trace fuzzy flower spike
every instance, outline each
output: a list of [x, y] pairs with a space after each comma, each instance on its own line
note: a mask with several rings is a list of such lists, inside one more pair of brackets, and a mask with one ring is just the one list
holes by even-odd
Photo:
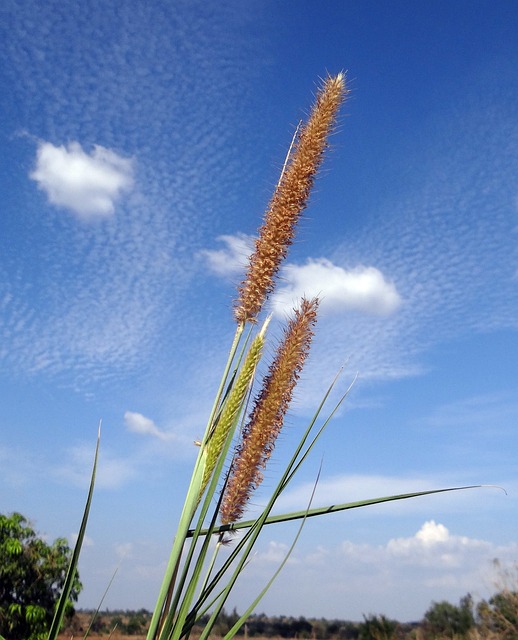
[[339, 108], [347, 93], [344, 73], [325, 78], [317, 94], [316, 100], [307, 122], [301, 127], [275, 192], [268, 206], [249, 264], [245, 280], [240, 285], [234, 311], [235, 318], [238, 323], [254, 322], [264, 302], [274, 288], [274, 278], [293, 240], [295, 225], [306, 206], [313, 183], [328, 144], [327, 140], [335, 124]]
[[223, 524], [235, 522], [241, 517], [252, 491], [262, 482], [262, 471], [274, 448], [275, 442], [280, 432], [293, 392], [309, 350], [316, 318], [318, 302], [316, 298], [310, 301], [303, 299], [294, 316], [290, 321], [258, 395], [248, 421], [241, 434], [241, 440], [237, 447], [220, 510], [220, 516]]

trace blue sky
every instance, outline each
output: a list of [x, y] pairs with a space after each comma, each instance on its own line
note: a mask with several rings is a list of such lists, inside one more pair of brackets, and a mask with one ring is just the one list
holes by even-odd
[[[80, 569], [84, 589], [78, 605], [95, 608], [116, 566], [120, 570], [104, 604], [110, 608], [151, 608], [160, 583], [189, 473], [233, 332], [232, 303], [242, 264], [278, 175], [296, 123], [308, 112], [319, 76], [346, 70], [351, 92], [319, 180], [271, 303], [274, 337], [298, 294], [322, 293], [323, 301], [316, 339], [282, 437], [255, 503], [260, 506], [324, 387], [345, 361], [342, 389], [358, 374], [352, 393], [281, 506], [286, 509], [304, 508], [321, 461], [323, 469], [315, 503], [341, 502], [405, 491], [478, 483], [498, 484], [508, 492], [486, 489], [359, 510], [308, 522], [293, 556], [259, 609], [265, 613], [361, 619], [362, 614], [381, 613], [404, 620], [420, 619], [432, 600], [484, 597], [493, 590], [493, 557], [509, 564], [518, 558], [518, 396], [518, 121], [518, 44], [515, 35], [518, 7], [514, 2], [226, 2], [17, 2], [5, 0], [0, 11], [1, 204], [0, 263], [0, 502], [2, 512], [22, 511], [47, 538], [72, 537], [80, 521], [99, 419], [104, 423], [98, 486]], [[243, 610], [257, 587], [268, 579], [294, 535], [293, 527], [269, 528], [232, 604]]]

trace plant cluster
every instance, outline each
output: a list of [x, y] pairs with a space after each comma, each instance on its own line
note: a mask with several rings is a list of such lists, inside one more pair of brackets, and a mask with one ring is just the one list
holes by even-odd
[[[309, 351], [317, 314], [318, 299], [302, 300], [286, 327], [273, 359], [249, 409], [248, 404], [254, 389], [255, 374], [264, 352], [269, 318], [264, 319], [256, 331], [263, 305], [274, 290], [276, 275], [294, 237], [296, 225], [307, 204], [312, 185], [321, 163], [342, 102], [346, 94], [345, 77], [340, 73], [323, 81], [307, 121], [298, 127], [273, 196], [267, 208], [244, 279], [239, 288], [234, 310], [236, 329], [229, 356], [200, 447], [166, 572], [148, 634], [148, 639], [176, 640], [189, 634], [192, 628], [209, 609], [211, 614], [199, 638], [204, 640], [210, 633], [250, 555], [263, 526], [267, 523], [273, 505], [311, 449], [317, 437], [312, 431], [320, 410], [315, 415], [287, 466], [263, 513], [255, 520], [244, 524], [246, 532], [235, 544], [229, 558], [216, 570], [215, 559], [228, 531], [244, 525], [241, 521], [252, 493], [261, 482], [264, 469], [273, 451], [292, 397], [293, 391]], [[231, 638], [244, 622], [263, 594], [264, 589], [226, 636]], [[213, 534], [219, 537], [215, 552], [209, 560], [210, 538]]]
[[[289, 520], [300, 520], [300, 528], [284, 560], [266, 584], [260, 586], [256, 597], [225, 634], [225, 640], [230, 640], [245, 623], [287, 560], [307, 518], [358, 507], [455, 489], [432, 490], [314, 508], [309, 503], [303, 511], [275, 516], [270, 515], [275, 503], [291, 482], [347, 393], [323, 416], [323, 412], [336, 380], [332, 382], [283, 467], [279, 477], [260, 514], [251, 520], [243, 520], [251, 495], [261, 483], [266, 465], [271, 457], [292, 399], [294, 389], [310, 350], [319, 304], [318, 298], [300, 300], [286, 326], [262, 381], [256, 381], [258, 365], [272, 348], [266, 348], [271, 317], [264, 317], [265, 304], [274, 291], [278, 272], [294, 239], [297, 224], [308, 203], [309, 196], [329, 144], [329, 138], [335, 128], [340, 108], [348, 92], [344, 73], [323, 78], [307, 120], [297, 127], [278, 182], [263, 219], [244, 279], [238, 288], [234, 309], [236, 327], [229, 354], [199, 448], [163, 580], [147, 634], [147, 640], [177, 640], [188, 637], [197, 626], [200, 640], [205, 640], [211, 635], [237, 581], [250, 559], [260, 534], [266, 525]], [[99, 445], [98, 438], [90, 488], [77, 542], [48, 637], [55, 640], [62, 623], [68, 600], [73, 595], [77, 564], [93, 493]], [[231, 550], [224, 559], [218, 559], [221, 546], [231, 542]], [[240, 535], [231, 537], [229, 533], [240, 530]]]

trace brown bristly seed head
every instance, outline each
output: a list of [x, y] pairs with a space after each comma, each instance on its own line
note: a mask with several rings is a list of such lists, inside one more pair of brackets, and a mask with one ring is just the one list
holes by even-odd
[[262, 481], [262, 471], [274, 448], [275, 442], [280, 432], [293, 392], [309, 350], [317, 315], [318, 299], [309, 300], [303, 299], [299, 309], [295, 310], [294, 318], [290, 321], [255, 402], [247, 424], [243, 430], [240, 443], [237, 448], [220, 510], [222, 524], [236, 522], [241, 516], [252, 492]]
[[254, 322], [264, 302], [273, 290], [275, 276], [293, 241], [296, 224], [306, 206], [314, 180], [328, 145], [327, 140], [335, 125], [339, 108], [347, 93], [344, 74], [340, 73], [335, 76], [328, 76], [323, 80], [307, 122], [301, 127], [286, 167], [268, 207], [255, 244], [255, 249], [250, 258], [246, 278], [240, 285], [234, 311], [235, 318], [238, 323]]

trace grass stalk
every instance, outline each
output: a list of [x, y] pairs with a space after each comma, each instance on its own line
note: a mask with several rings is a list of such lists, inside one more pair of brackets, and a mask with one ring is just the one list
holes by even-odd
[[[202, 569], [207, 549], [204, 546], [193, 567], [193, 575], [187, 580], [197, 539], [192, 540], [180, 581], [177, 586], [175, 580], [189, 525], [193, 518], [201, 497], [211, 477], [214, 478], [205, 499], [205, 504], [198, 519], [200, 528], [216, 489], [224, 460], [236, 426], [264, 344], [265, 335], [269, 320], [267, 319], [260, 331], [250, 346], [238, 375], [233, 377], [234, 382], [222, 400], [223, 390], [238, 348], [242, 327], [236, 333], [215, 404], [202, 442], [198, 460], [203, 460], [203, 464], [196, 465], [199, 475], [189, 488], [188, 494], [171, 554], [167, 587], [160, 614], [156, 610], [156, 620], [148, 632], [148, 638], [174, 638], [183, 627]], [[173, 597], [172, 591], [176, 586], [176, 592]]]
[[53, 619], [47, 638], [47, 640], [56, 640], [63, 622], [63, 620], [76, 573], [80, 554], [86, 530], [94, 490], [96, 475], [101, 433], [101, 422], [99, 422], [97, 439], [94, 458], [87, 498], [78, 535], [61, 594], [57, 604]]
[[[222, 609], [234, 585], [247, 562], [250, 555], [265, 523], [276, 501], [289, 482], [293, 468], [297, 465], [301, 456], [305, 458], [308, 451], [304, 452], [304, 447], [327, 400], [338, 379], [337, 376], [329, 387], [314, 415], [307, 427], [269, 500], [261, 515], [253, 521], [245, 535], [236, 545], [235, 549], [199, 598], [196, 609], [200, 608], [212, 592], [218, 588], [220, 584], [224, 584], [219, 600], [200, 638], [202, 640], [207, 637], [219, 613]], [[310, 450], [322, 432], [324, 427], [328, 422], [328, 418], [309, 444]], [[333, 414], [344, 398], [345, 393], [333, 410]]]
[[[281, 571], [287, 562], [293, 551], [302, 532], [306, 519], [303, 515], [302, 521], [293, 540], [282, 561], [267, 583], [236, 622], [225, 636], [223, 640], [230, 640], [234, 637], [250, 615], [270, 588], [274, 581]], [[313, 500], [321, 469], [320, 469], [311, 494], [306, 513], [308, 513]]]

